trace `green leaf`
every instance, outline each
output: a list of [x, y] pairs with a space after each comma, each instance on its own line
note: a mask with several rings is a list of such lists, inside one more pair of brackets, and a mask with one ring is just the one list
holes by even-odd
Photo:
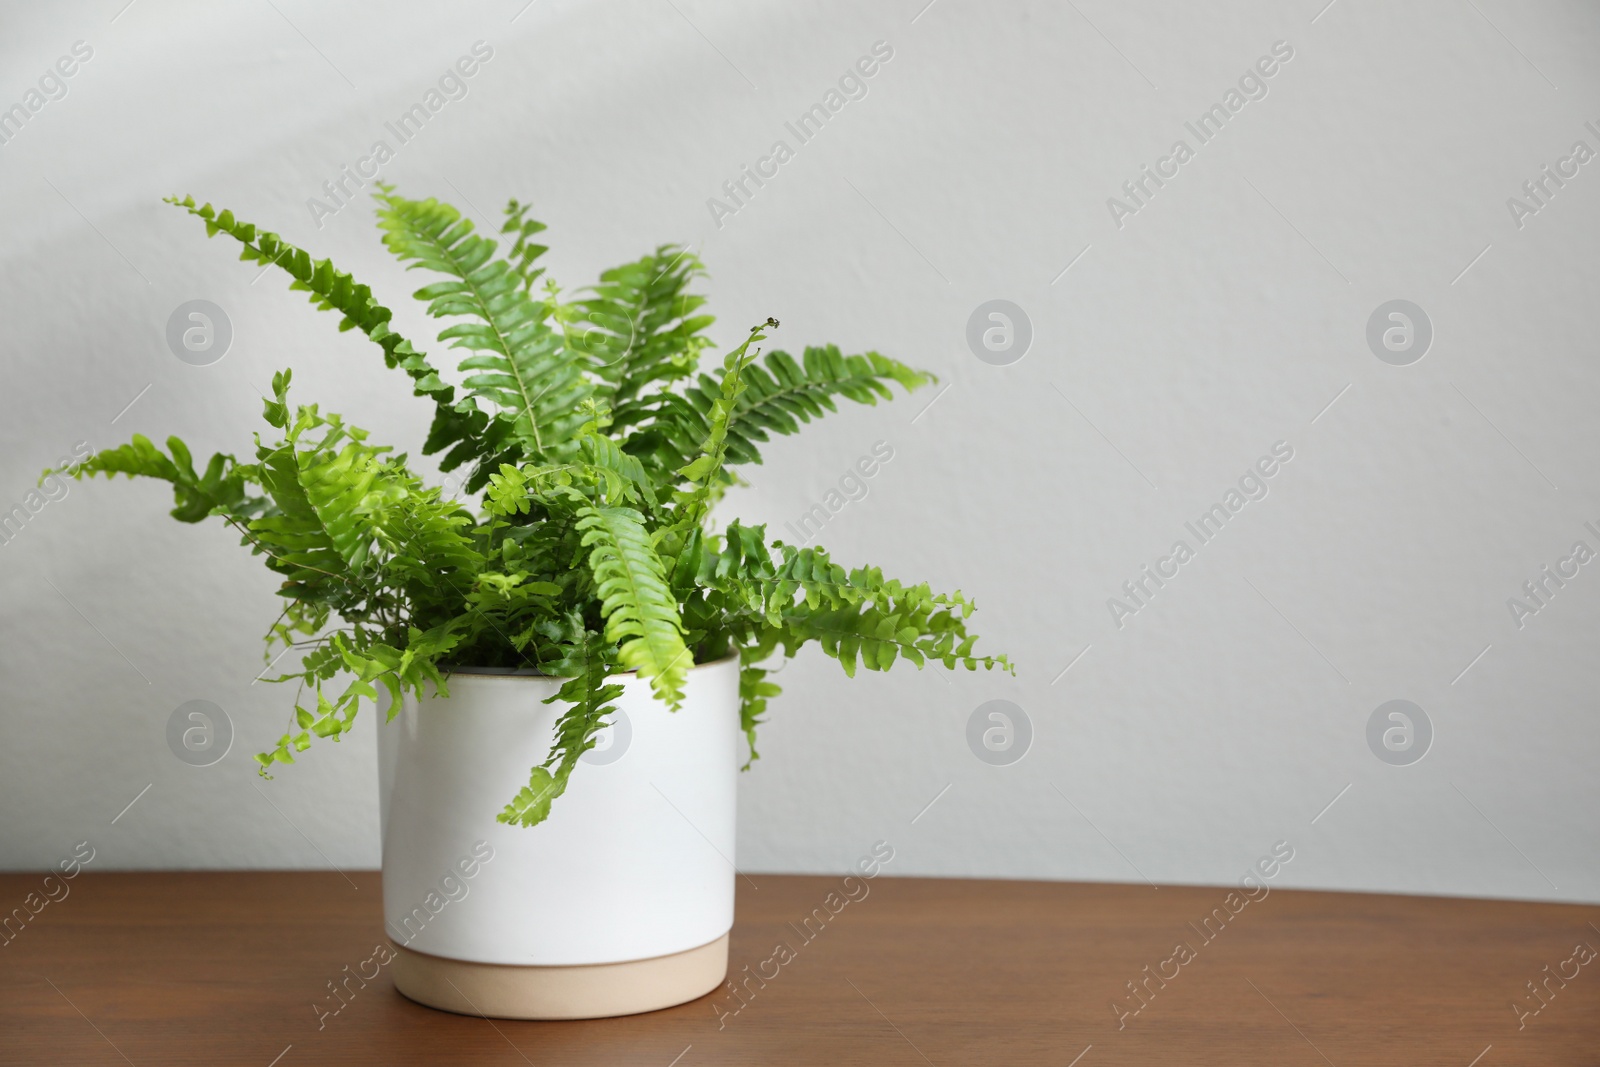
[[329, 259], [312, 260], [309, 254], [272, 233], [236, 219], [230, 211], [217, 212], [209, 203], [198, 205], [192, 196], [166, 197], [166, 201], [205, 221], [208, 237], [224, 232], [242, 245], [240, 259], [280, 268], [292, 277], [291, 290], [309, 292], [311, 302], [320, 309], [341, 312], [340, 330], [358, 328], [383, 350], [386, 366], [402, 368], [413, 381], [415, 395], [433, 399], [437, 409], [424, 454], [465, 447], [469, 452], [480, 453], [487, 447], [479, 440], [486, 421], [482, 415], [454, 404], [454, 388], [442, 380], [421, 352], [389, 326], [393, 311], [377, 302], [368, 286], [356, 283], [350, 274], [336, 269]]
[[752, 663], [750, 659], [758, 660], [765, 658], [755, 646], [741, 648], [740, 694], [741, 700], [741, 728], [745, 734], [749, 748], [749, 757], [741, 769], [746, 770], [760, 757], [755, 744], [757, 727], [763, 722], [761, 717], [765, 712], [769, 700], [781, 694], [781, 687], [765, 680], [771, 672]]
[[752, 329], [743, 343], [725, 358], [719, 395], [711, 404], [706, 421], [706, 436], [697, 456], [676, 473], [690, 484], [676, 495], [677, 510], [674, 523], [682, 535], [703, 524], [710, 506], [724, 482], [723, 464], [727, 454], [729, 425], [745, 386], [742, 374], [756, 356], [747, 353], [751, 345], [766, 338], [761, 329], [778, 327], [777, 320], [769, 318], [762, 324]]
[[262, 498], [249, 496], [246, 490], [260, 477], [257, 467], [238, 464], [232, 456], [219, 453], [212, 456], [203, 475], [195, 473], [188, 448], [176, 437], [167, 438], [169, 457], [142, 435], [135, 435], [130, 443], [94, 454], [80, 464], [47, 470], [41, 474], [40, 481], [53, 474], [65, 474], [77, 479], [103, 474], [110, 478], [117, 474], [155, 478], [173, 485], [175, 503], [171, 515], [182, 522], [195, 523], [215, 513], [244, 521], [260, 511], [265, 503]]
[[604, 717], [617, 711], [613, 702], [622, 696], [623, 686], [606, 683], [614, 666], [609, 662], [607, 641], [602, 635], [584, 630], [568, 658], [579, 668], [577, 676], [568, 680], [546, 703], [567, 703], [569, 707], [556, 724], [554, 744], [546, 761], [532, 770], [529, 782], [497, 817], [497, 821], [529, 827], [545, 819], [555, 798], [563, 794], [571, 774], [582, 754], [594, 746], [597, 733], [610, 724]]
[[512, 260], [495, 257], [496, 242], [474, 234], [474, 224], [451, 205], [434, 200], [410, 201], [384, 189], [375, 195], [381, 204], [378, 214], [386, 245], [403, 263], [448, 275], [454, 280], [432, 284], [418, 291], [433, 317], [469, 317], [441, 331], [438, 338], [473, 353], [459, 362], [460, 369], [473, 372], [464, 380], [470, 401], [489, 402], [495, 409], [494, 415], [530, 458], [568, 456], [583, 418], [574, 410], [593, 388], [582, 372], [582, 356], [566, 348], [562, 335], [550, 326], [551, 304], [533, 299], [527, 290], [530, 246], [524, 241]]
[[570, 345], [591, 357], [590, 371], [599, 379], [598, 393], [611, 407], [616, 430], [637, 425], [654, 415], [655, 400], [670, 384], [693, 375], [702, 350], [711, 344], [702, 334], [714, 321], [713, 317], [694, 313], [705, 304], [705, 298], [687, 291], [690, 283], [706, 274], [703, 265], [690, 250], [666, 244], [638, 261], [607, 270], [588, 294], [560, 309]]
[[[740, 369], [739, 395], [722, 428], [726, 465], [760, 464], [760, 445], [774, 435], [796, 434], [803, 425], [837, 409], [837, 397], [871, 406], [893, 397], [892, 383], [910, 392], [938, 379], [874, 352], [846, 356], [834, 345], [806, 348], [802, 362], [779, 350]], [[629, 451], [661, 453], [669, 464], [673, 457], [692, 456], [695, 447], [715, 431], [714, 420], [721, 417], [716, 404], [725, 394], [727, 369], [715, 377], [703, 374], [681, 394], [654, 398], [652, 409], [657, 421], [636, 434]]]
[[578, 529], [582, 535], [581, 545], [590, 549], [589, 565], [606, 622], [605, 637], [618, 646], [618, 661], [651, 681], [655, 695], [675, 711], [681, 704], [691, 655], [684, 643], [677, 603], [668, 585], [661, 560], [651, 546], [642, 515], [629, 507], [583, 508], [578, 512]]
[[529, 784], [523, 787], [502, 812], [495, 817], [498, 822], [528, 827], [536, 825], [548, 817], [552, 801], [560, 791], [553, 774], [543, 766], [536, 766], [531, 771]]

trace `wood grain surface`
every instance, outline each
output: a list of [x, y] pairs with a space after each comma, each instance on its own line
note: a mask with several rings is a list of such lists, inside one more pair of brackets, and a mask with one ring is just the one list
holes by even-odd
[[[879, 877], [834, 915], [824, 905], [840, 878], [755, 875], [740, 884], [730, 977], [751, 975], [742, 1000], [727, 991], [677, 1008], [618, 1020], [516, 1024], [441, 1013], [405, 1001], [373, 958], [382, 940], [378, 875], [370, 872], [84, 873], [0, 947], [0, 1064], [176, 1065], [441, 1064], [691, 1067], [708, 1064], [954, 1065], [1368, 1065], [1479, 1067], [1600, 1064], [1600, 959], [1580, 964], [1576, 946], [1600, 947], [1600, 907], [1275, 890], [1233, 913], [1225, 889]], [[0, 910], [22, 905], [43, 876], [0, 875]]]

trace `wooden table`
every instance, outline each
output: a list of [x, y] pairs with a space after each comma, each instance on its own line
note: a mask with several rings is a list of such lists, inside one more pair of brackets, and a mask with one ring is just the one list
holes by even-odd
[[[728, 993], [644, 1016], [576, 1023], [495, 1022], [432, 1011], [402, 999], [382, 973], [343, 1001], [332, 1000], [328, 984], [364, 967], [382, 938], [376, 873], [167, 873], [84, 873], [0, 949], [0, 1063], [137, 1065], [470, 1064], [686, 1067], [707, 1064], [1147, 1065], [1532, 1065], [1600, 1065], [1600, 962], [1569, 963], [1579, 942], [1600, 950], [1600, 907], [1275, 890], [1231, 915], [1221, 888], [878, 878], [808, 942], [792, 929], [839, 885], [838, 878], [755, 875], [740, 887], [731, 968], [766, 971], [743, 1004]], [[39, 875], [0, 875], [0, 905], [8, 909], [39, 888]], [[792, 950], [787, 964], [765, 963], [781, 941]], [[1546, 981], [1542, 1010], [1524, 983]]]

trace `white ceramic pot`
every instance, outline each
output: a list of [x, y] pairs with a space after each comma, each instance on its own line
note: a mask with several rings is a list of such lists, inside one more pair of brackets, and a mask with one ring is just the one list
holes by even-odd
[[591, 1018], [653, 1010], [702, 996], [723, 982], [734, 903], [736, 780], [742, 754], [736, 657], [692, 668], [682, 709], [674, 714], [651, 696], [648, 683], [627, 674], [614, 724], [578, 765], [546, 822], [529, 829], [497, 823], [495, 817], [528, 781], [530, 769], [546, 759], [563, 705], [543, 704], [561, 685], [556, 679], [517, 673], [454, 673], [448, 678], [449, 698], [407, 696], [394, 720], [379, 727], [385, 931], [399, 949], [391, 970], [397, 989], [413, 1000], [446, 1010], [504, 1018]]

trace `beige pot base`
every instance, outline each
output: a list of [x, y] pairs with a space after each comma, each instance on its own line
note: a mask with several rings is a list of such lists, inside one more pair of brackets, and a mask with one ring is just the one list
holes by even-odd
[[542, 1020], [602, 1018], [657, 1010], [694, 1000], [719, 986], [726, 976], [729, 946], [728, 934], [706, 945], [666, 956], [607, 964], [560, 966], [527, 966], [488, 964], [442, 958], [398, 946], [390, 970], [397, 990], [411, 1000], [430, 1007], [463, 1014], [508, 1019]]

